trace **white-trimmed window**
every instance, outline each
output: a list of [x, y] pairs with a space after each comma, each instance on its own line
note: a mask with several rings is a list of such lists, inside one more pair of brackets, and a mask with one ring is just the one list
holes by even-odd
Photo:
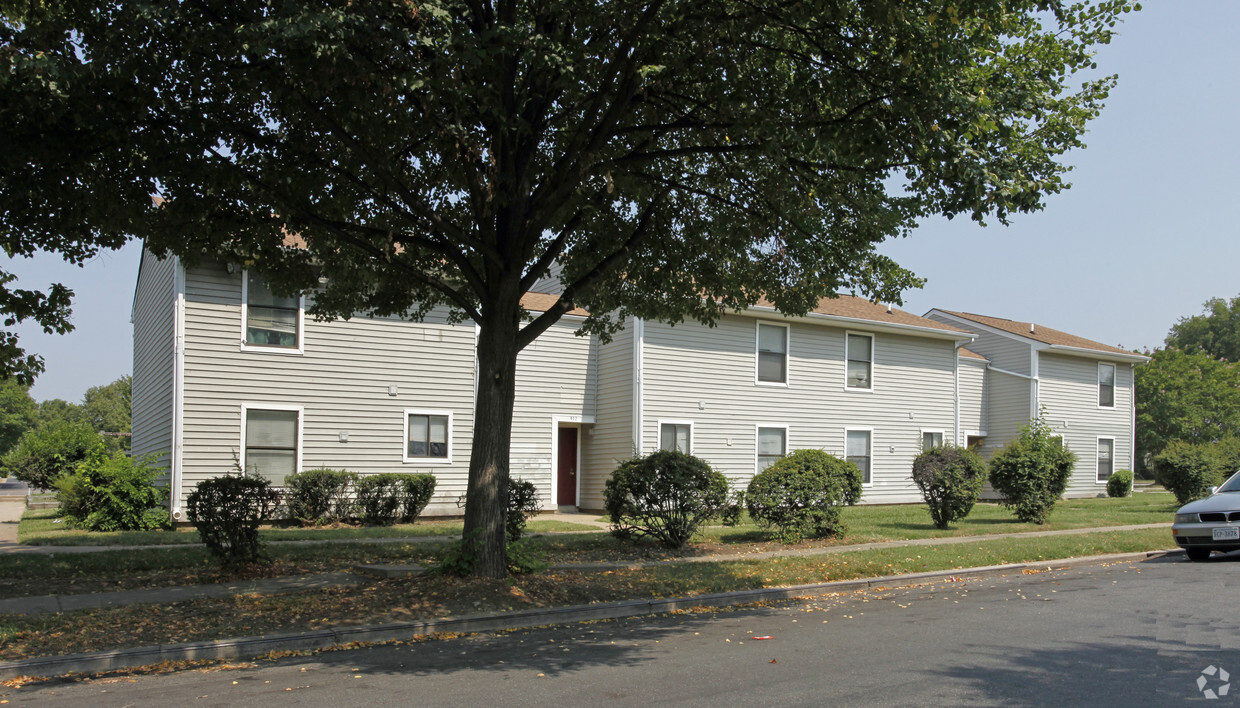
[[1115, 384], [1116, 368], [1114, 364], [1100, 363], [1098, 367], [1098, 406], [1104, 408], [1115, 408]]
[[302, 407], [258, 404], [242, 404], [242, 456], [240, 463], [246, 472], [264, 477], [277, 486], [283, 486], [286, 477], [300, 470], [301, 428]]
[[756, 382], [764, 384], [777, 384], [786, 385], [788, 381], [788, 347], [790, 336], [790, 326], [758, 322], [756, 334]]
[[1097, 443], [1097, 474], [1096, 481], [1100, 483], [1106, 482], [1114, 472], [1114, 438], [1098, 438]]
[[242, 273], [242, 348], [293, 353], [302, 353], [302, 326], [304, 310], [304, 300], [302, 296], [286, 297], [273, 294], [258, 274], [248, 270]]
[[443, 464], [451, 463], [452, 447], [452, 412], [406, 409], [404, 413], [404, 463]]
[[857, 390], [873, 390], [873, 357], [874, 339], [872, 335], [846, 333], [846, 388]]
[[944, 432], [935, 430], [922, 430], [922, 451], [925, 452], [937, 447], [942, 447], [944, 443]]
[[758, 426], [756, 433], [757, 442], [756, 449], [756, 472], [760, 473], [768, 467], [787, 455], [788, 426]]
[[687, 454], [692, 454], [692, 423], [685, 421], [659, 421], [659, 450], [675, 450]]
[[861, 469], [863, 476], [863, 484], [871, 484], [872, 438], [872, 431], [868, 429], [849, 429], [844, 432], [846, 436], [845, 447], [845, 456], [847, 461], [851, 462]]

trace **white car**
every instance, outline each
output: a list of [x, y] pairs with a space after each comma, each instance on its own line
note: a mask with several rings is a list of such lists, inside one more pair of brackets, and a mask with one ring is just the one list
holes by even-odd
[[1189, 558], [1194, 561], [1204, 561], [1208, 559], [1212, 551], [1226, 552], [1240, 549], [1240, 472], [1237, 472], [1221, 486], [1216, 488], [1211, 496], [1188, 503], [1179, 509], [1175, 514], [1172, 532], [1177, 544], [1186, 551]]

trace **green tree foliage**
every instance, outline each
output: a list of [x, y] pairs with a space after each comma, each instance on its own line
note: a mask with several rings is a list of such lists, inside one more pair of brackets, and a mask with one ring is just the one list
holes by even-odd
[[115, 449], [129, 450], [130, 438], [126, 434], [131, 433], [131, 402], [132, 380], [130, 376], [126, 375], [107, 385], [92, 387], [85, 392], [81, 408], [84, 417], [95, 430], [110, 440]]
[[7, 473], [35, 488], [52, 490], [59, 479], [74, 472], [78, 465], [91, 453], [104, 448], [104, 444], [98, 434], [85, 424], [61, 422], [48, 424], [27, 432], [5, 456], [2, 463]]
[[5, 455], [34, 424], [38, 408], [28, 392], [28, 387], [21, 384], [15, 379], [0, 380], [0, 456]]
[[1213, 298], [1204, 303], [1204, 314], [1181, 318], [1171, 329], [1165, 341], [1167, 348], [1177, 348], [1187, 352], [1201, 352], [1217, 359], [1233, 363], [1240, 363], [1240, 296], [1229, 299]]
[[1135, 368], [1137, 462], [1143, 469], [1172, 442], [1207, 443], [1240, 435], [1240, 365], [1217, 359], [1204, 352], [1169, 348], [1152, 351], [1150, 362]]
[[966, 518], [979, 498], [986, 479], [986, 465], [977, 454], [968, 449], [951, 446], [940, 446], [924, 452], [913, 461], [912, 476], [927, 503], [933, 523], [937, 528], [947, 529], [952, 522]]
[[854, 504], [860, 500], [863, 489], [862, 472], [856, 465], [819, 450], [797, 450], [774, 463], [751, 480], [744, 497], [751, 518], [766, 528], [774, 528], [779, 539], [785, 543], [796, 543], [805, 537], [820, 538], [842, 534], [846, 528], [840, 519], [840, 506]]
[[89, 424], [80, 405], [59, 399], [50, 399], [39, 402], [37, 411], [35, 427], [41, 427], [54, 424]]
[[[575, 306], [592, 312], [582, 329], [607, 335], [631, 315], [671, 322], [692, 318], [709, 323], [764, 296], [783, 312], [798, 315], [844, 288], [891, 303], [919, 279], [875, 250], [885, 238], [908, 234], [920, 218], [935, 214], [997, 220], [1036, 209], [1066, 187], [1064, 153], [1077, 146], [1114, 82], [1112, 77], [1080, 79], [1130, 4], [1122, 0], [1067, 4], [1045, 0], [909, 3], [892, 0], [581, 2], [562, 0], [534, 3], [452, 0], [334, 4], [249, 0], [76, 2], [24, 7], [22, 22], [7, 16], [0, 39], [0, 230], [23, 243], [95, 244], [136, 232], [157, 255], [173, 251], [192, 261], [207, 254], [248, 264], [283, 295], [318, 287], [311, 313], [324, 317], [397, 314], [417, 318], [440, 304], [478, 325], [479, 368], [465, 522], [480, 576], [504, 574], [505, 508], [517, 353]], [[544, 312], [527, 318], [519, 299], [555, 264], [564, 291]]]
[[1054, 436], [1043, 417], [1039, 416], [1023, 427], [1018, 438], [1010, 442], [991, 459], [989, 469], [990, 483], [1002, 497], [1001, 503], [1012, 511], [1020, 521], [1043, 524], [1066, 489], [1076, 460], [1076, 455], [1064, 446], [1061, 438]]

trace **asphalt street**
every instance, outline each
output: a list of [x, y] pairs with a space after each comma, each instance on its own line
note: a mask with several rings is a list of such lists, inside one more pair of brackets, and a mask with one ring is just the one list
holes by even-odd
[[766, 606], [684, 613], [651, 619], [601, 622], [338, 651], [234, 666], [145, 676], [120, 676], [0, 689], [5, 706], [262, 706], [295, 705], [370, 706], [502, 705], [860, 705], [1147, 706], [1199, 701], [1206, 705], [1240, 704], [1240, 673], [1234, 694], [1230, 690], [1230, 672], [1240, 672], [1240, 613], [1231, 608], [1240, 575], [1240, 556], [1199, 565], [1176, 557], [844, 594]]

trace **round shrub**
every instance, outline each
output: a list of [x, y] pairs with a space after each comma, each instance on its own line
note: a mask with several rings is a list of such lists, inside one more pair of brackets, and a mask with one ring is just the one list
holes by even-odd
[[399, 520], [402, 514], [404, 491], [403, 475], [398, 473], [382, 473], [361, 476], [356, 483], [356, 510], [362, 524], [377, 526], [392, 526]]
[[433, 496], [436, 486], [436, 478], [431, 474], [420, 473], [416, 474], [401, 474], [402, 490], [401, 523], [413, 523], [425, 509]]
[[1222, 479], [1221, 470], [1224, 463], [1215, 447], [1208, 444], [1198, 444], [1181, 441], [1174, 441], [1166, 446], [1153, 460], [1158, 480], [1173, 494], [1181, 505], [1210, 495], [1212, 487], [1218, 485]]
[[280, 495], [267, 479], [252, 475], [231, 475], [204, 480], [198, 483], [187, 499], [187, 514], [207, 548], [226, 564], [242, 564], [257, 560], [260, 552], [258, 529], [259, 524], [270, 520], [279, 506]]
[[979, 498], [986, 479], [986, 466], [977, 454], [968, 449], [952, 446], [942, 446], [922, 453], [913, 461], [912, 476], [928, 506], [933, 523], [938, 529], [947, 529], [952, 522], [965, 518], [970, 512]]
[[619, 537], [630, 537], [635, 534], [650, 536], [665, 547], [680, 548], [686, 544], [702, 523], [720, 513], [727, 503], [728, 487], [726, 478], [701, 459], [674, 450], [663, 450], [623, 462], [607, 480], [604, 492], [605, 507], [613, 526], [613, 533]]
[[1119, 470], [1112, 474], [1108, 480], [1106, 487], [1108, 497], [1116, 498], [1127, 497], [1132, 493], [1133, 481], [1133, 473], [1129, 470]]
[[1039, 417], [1023, 428], [1020, 436], [1002, 449], [991, 459], [989, 474], [991, 484], [1002, 497], [1001, 503], [1012, 511], [1020, 521], [1043, 524], [1066, 489], [1077, 457], [1063, 445], [1062, 439], [1052, 435], [1049, 426]]
[[165, 506], [168, 488], [155, 486], [155, 481], [164, 471], [151, 465], [152, 455], [135, 460], [123, 452], [106, 453], [101, 445], [77, 467], [76, 472], [57, 481], [57, 498], [60, 503], [60, 515], [75, 527], [93, 531], [149, 530], [169, 528], [172, 522]]
[[840, 520], [839, 506], [855, 504], [861, 497], [863, 480], [861, 471], [856, 465], [818, 450], [798, 450], [773, 464], [752, 479], [745, 493], [746, 504], [751, 517], [763, 527], [774, 528], [779, 539], [786, 543], [794, 543], [805, 537], [825, 537], [842, 533], [845, 527]]

